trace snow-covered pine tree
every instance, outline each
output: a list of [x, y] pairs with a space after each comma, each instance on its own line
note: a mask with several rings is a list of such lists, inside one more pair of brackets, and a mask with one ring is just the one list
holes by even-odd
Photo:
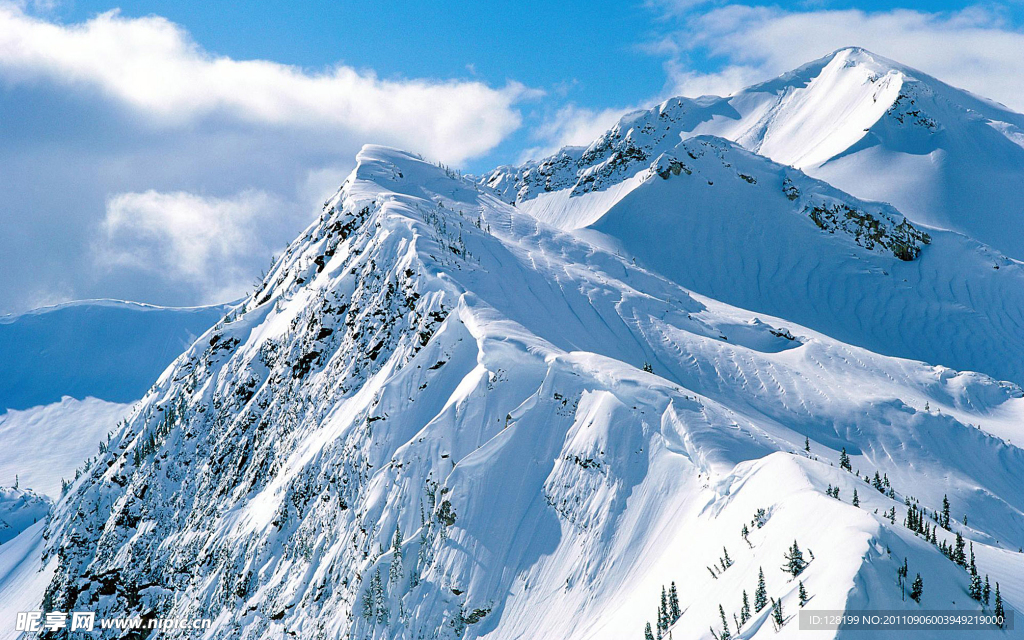
[[662, 630], [666, 630], [670, 625], [670, 615], [667, 592], [665, 587], [663, 584], [661, 595], [659, 610], [659, 619]]
[[897, 581], [901, 588], [901, 598], [905, 599], [905, 587], [909, 569], [907, 558], [905, 557], [903, 565], [897, 568]]
[[757, 587], [755, 591], [754, 602], [755, 612], [760, 612], [767, 604], [768, 600], [764, 575], [763, 572], [763, 568], [759, 568], [759, 575]]
[[860, 506], [860, 502], [857, 490], [855, 487], [854, 489], [852, 502], [853, 506], [858, 507]]
[[[1001, 619], [1005, 617], [1005, 613], [1002, 599], [1001, 597], [999, 583], [996, 581], [995, 590], [995, 595], [994, 614], [997, 620]], [[1003, 627], [1005, 623], [1001, 622], [997, 622], [998, 626]]]
[[852, 472], [851, 462], [844, 446], [841, 451], [840, 458], [840, 466], [841, 468]]
[[749, 620], [751, 616], [749, 599], [747, 593], [744, 589], [742, 595], [742, 604], [740, 613], [740, 617], [741, 625], [745, 624]]
[[956, 537], [954, 550], [952, 556], [952, 560], [958, 565], [966, 567], [967, 563], [965, 552], [965, 542], [961, 533], [957, 532]]
[[719, 635], [719, 640], [728, 640], [731, 638], [731, 634], [729, 628], [723, 606], [720, 604], [719, 606], [720, 616], [722, 624], [722, 631]]
[[390, 612], [384, 595], [383, 582], [378, 568], [375, 572], [371, 582], [371, 590], [373, 593], [374, 607], [377, 623], [384, 625], [388, 624]]
[[983, 585], [979, 574], [975, 572], [972, 575], [968, 593], [971, 598], [979, 602], [983, 600]]
[[396, 523], [396, 526], [392, 541], [392, 560], [389, 575], [389, 584], [397, 584], [401, 582], [403, 575], [403, 563], [402, 550], [403, 538], [400, 528]]
[[798, 593], [799, 601], [799, 605], [801, 608], [804, 607], [809, 600], [809, 597], [803, 582], [799, 580], [799, 588]]
[[986, 573], [983, 589], [983, 601], [986, 606], [990, 603], [990, 595], [991, 591], [989, 577]]
[[371, 621], [375, 618], [376, 614], [374, 606], [374, 601], [372, 585], [372, 580], [370, 587], [364, 590], [362, 598], [363, 617], [368, 621]]
[[948, 495], [944, 495], [943, 500], [942, 515], [940, 521], [941, 526], [945, 529], [949, 531], [950, 523], [950, 505], [948, 499]]
[[795, 577], [801, 573], [807, 565], [802, 553], [795, 539], [794, 543], [784, 555], [787, 562], [783, 570]]
[[784, 616], [781, 599], [776, 601], [777, 600], [772, 599], [772, 618], [776, 631], [780, 630], [784, 624]]
[[804, 448], [805, 452], [810, 453], [810, 447], [809, 438], [805, 436], [805, 446]]
[[919, 572], [916, 576], [914, 581], [911, 586], [910, 597], [916, 602], [920, 603], [923, 592], [923, 581]]
[[644, 640], [654, 640], [654, 637], [651, 626], [647, 621], [644, 636]]
[[676, 585], [675, 585], [674, 580], [671, 584], [669, 592], [669, 605], [670, 621], [673, 623], [677, 621], [681, 616], [681, 611], [678, 596]]
[[730, 567], [734, 564], [728, 553], [727, 548], [723, 546], [724, 555], [721, 561], [724, 570]]

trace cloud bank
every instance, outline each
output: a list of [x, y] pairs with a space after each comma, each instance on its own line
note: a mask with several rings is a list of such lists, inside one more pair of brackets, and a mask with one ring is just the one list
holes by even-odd
[[536, 94], [514, 82], [495, 88], [475, 80], [389, 79], [343, 65], [315, 71], [263, 60], [238, 60], [208, 53], [180, 26], [160, 17], [125, 18], [113, 10], [77, 24], [62, 24], [31, 15], [14, 3], [0, 3], [0, 158], [1, 223], [7, 231], [0, 239], [0, 314], [70, 297], [112, 296], [169, 304], [194, 304], [239, 296], [262, 266], [311, 220], [323, 199], [340, 184], [361, 144], [371, 142], [400, 146], [455, 165], [487, 152], [522, 125], [517, 103]]

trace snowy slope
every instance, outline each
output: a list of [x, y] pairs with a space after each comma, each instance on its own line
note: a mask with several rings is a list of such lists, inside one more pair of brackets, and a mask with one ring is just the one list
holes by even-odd
[[[534, 169], [525, 169], [516, 207], [565, 230], [598, 230], [613, 240], [612, 246], [690, 289], [736, 305], [785, 318], [874, 351], [960, 369], [980, 371], [1001, 379], [1024, 384], [1024, 274], [1020, 263], [964, 235], [905, 221], [901, 212], [889, 206], [859, 200], [789, 167], [781, 166], [719, 138], [700, 136], [677, 142], [670, 123], [682, 117], [669, 105], [658, 111], [631, 115], [582, 154], [585, 159], [599, 148], [612, 155], [577, 177], [567, 174], [534, 192]], [[508, 190], [504, 174], [494, 174], [484, 181]]]
[[[567, 148], [549, 158], [516, 167], [501, 167], [483, 178], [509, 201], [536, 201], [532, 210], [564, 228], [555, 213], [585, 208], [567, 195], [593, 194], [590, 212], [606, 209], [629, 190], [626, 180], [685, 137], [704, 134], [727, 138], [759, 154], [800, 169], [857, 196], [891, 203], [914, 221], [961, 232], [1020, 260], [1024, 253], [1024, 116], [902, 65], [858, 48], [845, 48], [772, 80], [743, 90], [729, 97], [674, 98], [652, 109], [630, 114], [588, 147]], [[579, 227], [593, 222], [573, 215]]]
[[43, 537], [45, 523], [41, 521], [30, 526], [19, 536], [0, 546], [0, 619], [4, 620], [4, 624], [0, 626], [0, 640], [11, 640], [24, 635], [16, 630], [17, 613], [37, 610], [48, 583], [52, 577], [53, 562], [44, 569], [41, 560], [45, 545]]
[[1024, 383], [1024, 269], [1020, 263], [959, 234], [909, 224], [891, 207], [860, 201], [789, 168], [782, 167], [718, 138], [697, 137], [681, 143], [661, 163], [677, 162], [686, 171], [647, 173], [648, 179], [589, 227], [614, 239], [617, 248], [686, 287], [721, 301], [783, 317], [877, 352], [927, 361], [933, 364], [988, 373], [998, 379]]
[[45, 519], [50, 509], [51, 502], [44, 497], [30, 490], [25, 490], [8, 487], [0, 487], [0, 546], [8, 542], [36, 523]]
[[110, 300], [94, 300], [68, 303], [14, 315], [0, 316], [0, 395], [0, 413], [8, 409], [22, 409], [59, 402], [65, 395], [82, 400], [90, 396], [111, 402], [126, 403], [139, 399], [168, 364], [198, 336], [226, 314], [230, 307], [224, 305], [190, 308], [170, 308]]
[[[313, 225], [294, 242], [239, 313], [202, 335], [163, 375], [56, 509], [45, 557], [59, 562], [44, 605], [52, 609], [216, 619], [207, 637], [510, 638], [641, 638], [663, 586], [675, 580], [685, 610], [672, 628], [677, 637], [709, 637], [721, 606], [738, 613], [743, 589], [753, 596], [758, 568], [764, 568], [769, 595], [795, 614], [798, 584], [778, 568], [794, 538], [815, 557], [801, 575], [817, 607], [970, 608], [967, 573], [901, 524], [911, 504], [934, 511], [950, 496], [954, 530], [973, 542], [980, 570], [999, 583], [1010, 607], [1024, 606], [1024, 495], [1019, 486], [1024, 453], [1018, 446], [1023, 401], [1019, 389], [987, 377], [874, 354], [793, 323], [704, 298], [604, 247], [608, 235], [589, 241], [560, 231], [473, 185], [403, 152], [367, 146], [347, 182]], [[876, 256], [913, 246], [931, 250], [892, 210], [873, 209], [887, 233], [860, 237], [841, 220], [830, 223], [841, 241]], [[921, 604], [902, 600], [894, 576], [905, 558], [927, 583]], [[860, 475], [885, 474], [892, 498], [837, 465], [844, 447]], [[742, 627], [742, 637], [776, 637], [763, 609]], [[800, 632], [791, 618], [778, 637], [834, 637]], [[734, 564], [711, 576], [724, 544]], [[740, 532], [764, 508], [747, 544]], [[840, 500], [824, 495], [828, 485], [841, 487]], [[856, 487], [863, 504], [849, 504]], [[895, 524], [881, 513], [895, 507]]]
[[71, 480], [84, 461], [98, 452], [98, 446], [128, 413], [131, 405], [103, 401], [91, 397], [80, 401], [66, 396], [59, 402], [20, 411], [12, 409], [0, 416], [0, 486], [12, 486], [17, 476], [21, 487], [29, 487], [54, 499], [59, 498], [62, 479]]

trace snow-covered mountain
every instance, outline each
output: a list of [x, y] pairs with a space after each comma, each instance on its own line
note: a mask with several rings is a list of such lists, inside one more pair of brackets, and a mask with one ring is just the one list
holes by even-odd
[[[877, 353], [834, 338], [852, 328], [863, 343], [874, 338], [872, 294], [930, 323], [882, 314], [882, 331], [906, 332], [897, 346], [915, 350], [934, 340], [958, 341], [991, 370], [1020, 371], [992, 345], [1018, 350], [1019, 294], [989, 305], [1020, 279], [1019, 265], [978, 243], [912, 223], [890, 206], [868, 203], [713, 137], [678, 141], [653, 156], [610, 155], [546, 195], [527, 173], [490, 176], [495, 192], [403, 152], [366, 146], [354, 171], [314, 224], [289, 247], [257, 291], [176, 359], [56, 507], [47, 529], [45, 610], [93, 610], [99, 615], [214, 619], [208, 638], [639, 638], [657, 616], [662, 590], [673, 582], [680, 607], [666, 623], [676, 638], [708, 638], [725, 623], [737, 638], [835, 637], [835, 632], [799, 632], [795, 619], [802, 586], [816, 609], [994, 609], [969, 598], [972, 565], [1014, 610], [1024, 605], [1024, 508], [1021, 389], [987, 376]], [[706, 276], [723, 298], [764, 287], [790, 287], [796, 300], [822, 302], [821, 319], [851, 312], [856, 320], [813, 330], [790, 318], [745, 310], [694, 292]], [[917, 603], [896, 582], [904, 562], [925, 584]], [[775, 634], [771, 606], [757, 607], [760, 571], [766, 599], [781, 603], [784, 626]], [[966, 274], [959, 291], [943, 270], [952, 258]], [[804, 553], [793, 574], [783, 570], [794, 544]], [[507, 203], [513, 178], [520, 207]], [[981, 290], [981, 268], [995, 284]], [[766, 244], [792, 245], [771, 255]]]
[[549, 200], [557, 215], [580, 221], [573, 204], [544, 194], [570, 189], [572, 194], [600, 192], [606, 208], [631, 188], [628, 179], [683, 138], [702, 134], [723, 137], [782, 164], [792, 166], [861, 198], [889, 202], [916, 222], [961, 232], [1020, 260], [1024, 257], [1024, 116], [995, 103], [950, 86], [923, 73], [859, 48], [845, 48], [765, 83], [753, 86], [728, 97], [674, 98], [648, 111], [632, 113], [588, 147], [568, 147], [552, 157], [516, 167], [502, 167], [487, 175], [485, 181], [502, 192], [509, 201]]

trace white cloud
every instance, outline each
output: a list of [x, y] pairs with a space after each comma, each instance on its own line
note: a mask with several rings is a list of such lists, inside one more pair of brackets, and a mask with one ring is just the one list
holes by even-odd
[[0, 193], [5, 194], [0, 221], [0, 312], [25, 310], [42, 301], [72, 297], [117, 297], [171, 305], [222, 301], [246, 288], [260, 269], [315, 217], [325, 197], [338, 187], [362, 144], [372, 142], [402, 147], [455, 165], [488, 152], [520, 125], [519, 102], [535, 99], [540, 94], [515, 83], [496, 88], [479, 81], [388, 78], [342, 65], [314, 71], [263, 60], [241, 61], [209, 53], [178, 25], [158, 16], [133, 19], [111, 11], [80, 23], [60, 24], [44, 10], [56, 0], [0, 0], [0, 109], [6, 125], [0, 128]]
[[[681, 55], [670, 64], [671, 91], [692, 96], [714, 88], [719, 94], [734, 91], [757, 79], [767, 79], [845, 46], [855, 45], [918, 69], [948, 83], [1001, 102], [1018, 111], [1024, 111], [1024, 75], [1021, 71], [1024, 54], [1024, 34], [1008, 25], [998, 11], [975, 7], [953, 12], [934, 13], [906, 10], [871, 12], [856, 10], [787, 11], [779, 8], [732, 5], [689, 17], [686, 28], [672, 38]], [[686, 52], [698, 50], [725, 63], [719, 71], [708, 75], [694, 71], [685, 62]]]
[[218, 302], [240, 296], [251, 283], [252, 275], [274, 250], [265, 243], [268, 228], [289, 226], [295, 214], [274, 197], [259, 191], [244, 191], [231, 198], [206, 197], [184, 192], [163, 193], [151, 191], [119, 194], [108, 199], [106, 214], [102, 224], [102, 235], [95, 249], [98, 261], [108, 269], [131, 268], [159, 273], [169, 279], [188, 283], [200, 291], [204, 302]]
[[148, 115], [157, 126], [187, 126], [206, 116], [230, 117], [246, 123], [316, 131], [325, 136], [341, 132], [389, 144], [398, 144], [456, 164], [489, 150], [520, 125], [520, 116], [513, 104], [532, 93], [514, 82], [500, 90], [472, 81], [388, 80], [341, 65], [320, 73], [311, 73], [299, 68], [261, 60], [242, 61], [208, 54], [175, 24], [159, 16], [128, 19], [111, 10], [84, 23], [66, 26], [29, 16], [14, 4], [0, 4], [0, 76], [10, 83], [45, 80], [65, 86], [93, 88], [118, 101]]

